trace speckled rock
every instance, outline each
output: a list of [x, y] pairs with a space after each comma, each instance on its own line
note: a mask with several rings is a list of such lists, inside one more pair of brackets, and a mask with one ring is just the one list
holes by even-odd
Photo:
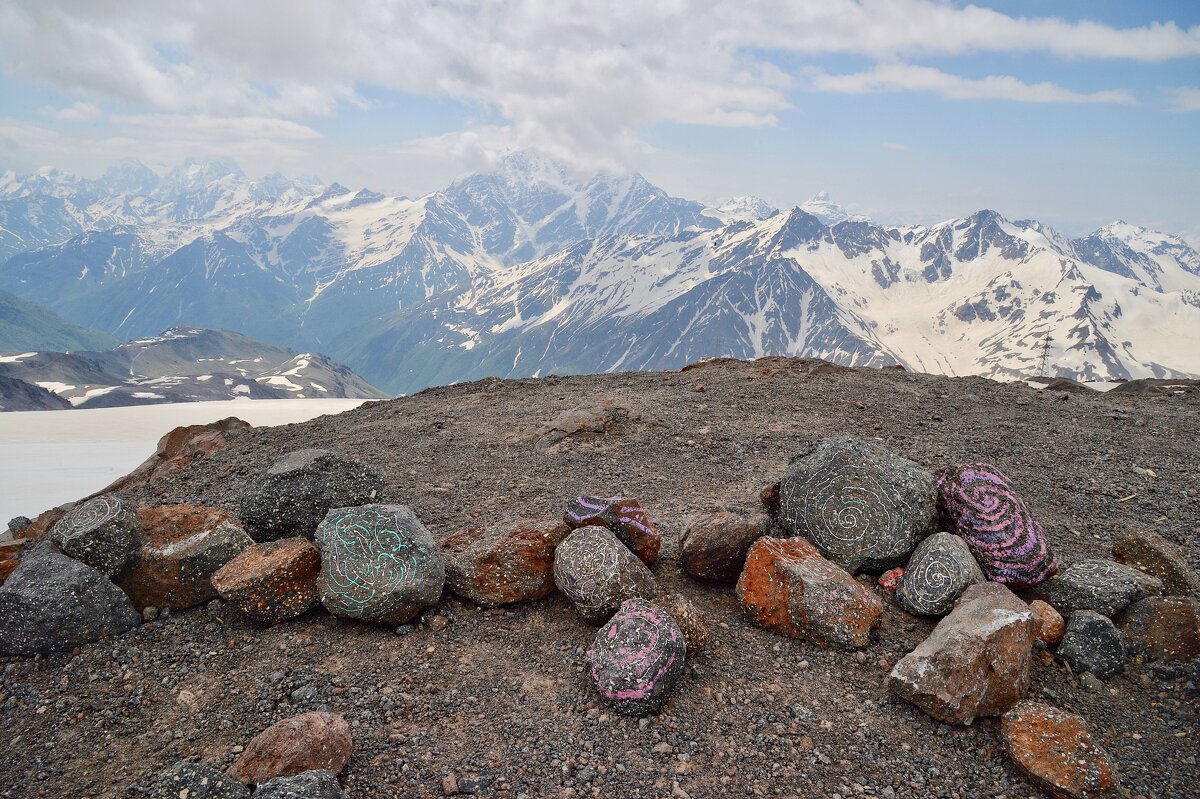
[[607, 498], [588, 496], [579, 496], [569, 504], [564, 513], [563, 521], [571, 529], [594, 525], [602, 526], [608, 529], [648, 566], [657, 561], [661, 547], [661, 537], [655, 524], [637, 499], [614, 497]]
[[591, 679], [605, 702], [622, 715], [644, 716], [658, 711], [673, 688], [683, 675], [687, 650], [684, 635], [670, 614], [660, 606], [639, 598], [625, 600], [610, 620], [601, 627], [586, 654], [586, 668]]
[[764, 512], [746, 513], [730, 511], [722, 511], [692, 518], [683, 531], [680, 549], [680, 560], [683, 570], [693, 577], [723, 583], [735, 583], [743, 570], [747, 553], [754, 542], [771, 531], [771, 518]]
[[678, 624], [685, 637], [688, 654], [699, 654], [707, 649], [711, 633], [711, 627], [708, 619], [695, 603], [678, 593], [655, 597], [655, 603], [665, 609]]
[[925, 539], [917, 546], [904, 571], [897, 590], [896, 599], [899, 605], [911, 614], [925, 616], [943, 616], [949, 612], [961, 594], [970, 585], [984, 581], [984, 577], [965, 542], [959, 537], [949, 533], [939, 532]]
[[94, 568], [110, 578], [118, 578], [132, 565], [142, 541], [140, 521], [136, 507], [127, 501], [114, 496], [102, 496], [76, 506], [55, 523], [50, 534], [51, 539], [64, 554]]
[[160, 774], [154, 789], [149, 795], [149, 799], [179, 799], [183, 796], [187, 799], [250, 799], [250, 791], [245, 785], [210, 766], [204, 764], [181, 761]]
[[1034, 613], [1036, 625], [1036, 636], [1038, 640], [1050, 645], [1060, 642], [1065, 631], [1065, 621], [1060, 613], [1046, 602], [1039, 600], [1034, 600], [1029, 605], [1030, 610]]
[[1173, 596], [1187, 595], [1200, 597], [1200, 576], [1190, 566], [1181, 549], [1160, 535], [1149, 531], [1133, 529], [1125, 532], [1114, 543], [1112, 549], [1114, 560], [1160, 580], [1163, 586], [1162, 595]]
[[396, 505], [366, 505], [357, 507], [331, 509], [318, 528], [314, 541], [321, 551], [322, 564], [318, 584], [322, 603], [332, 614], [391, 626], [403, 624], [440, 598], [445, 580], [445, 564], [441, 553], [431, 535], [408, 507]]
[[1079, 716], [1040, 702], [1022, 701], [1003, 715], [1000, 731], [1007, 754], [1021, 772], [1035, 784], [1052, 796], [1067, 799], [1090, 799], [1104, 795], [1117, 784], [1115, 771], [1107, 754], [1091, 736], [1086, 720]]
[[261, 784], [273, 778], [297, 775], [307, 771], [323, 769], [339, 774], [349, 761], [353, 747], [349, 724], [341, 715], [325, 712], [310, 712], [279, 721], [253, 738], [233, 766], [231, 772], [234, 777], [245, 784]]
[[260, 542], [289, 537], [313, 538], [317, 527], [331, 509], [378, 503], [382, 496], [384, 481], [377, 473], [357, 461], [350, 460], [321, 449], [305, 449], [292, 452], [276, 460], [267, 470], [247, 481], [240, 492], [238, 517], [252, 538]]
[[588, 526], [574, 530], [555, 550], [553, 573], [555, 584], [572, 602], [577, 613], [586, 621], [597, 624], [607, 621], [628, 598], [651, 598], [660, 592], [653, 575], [639, 559], [607, 529], [599, 526]]
[[1065, 631], [1056, 653], [1077, 674], [1088, 672], [1101, 679], [1106, 679], [1120, 672], [1124, 665], [1128, 648], [1124, 636], [1108, 617], [1091, 610], [1081, 610], [1073, 613], [1068, 617]]
[[1085, 559], [1077, 562], [1030, 592], [1030, 596], [1044, 600], [1065, 616], [1079, 610], [1092, 610], [1110, 617], [1118, 613], [1132, 603], [1147, 596], [1161, 594], [1162, 582], [1127, 566], [1103, 559]]
[[259, 785], [254, 794], [255, 799], [347, 799], [348, 795], [342, 790], [334, 773], [326, 769], [306, 771], [291, 777], [277, 777]]
[[446, 557], [446, 585], [458, 595], [485, 606], [496, 606], [539, 599], [554, 591], [553, 566], [555, 550], [570, 532], [566, 525], [552, 520], [518, 520], [502, 521], [462, 531], [443, 542], [442, 549]]
[[302, 538], [287, 538], [251, 546], [227, 563], [212, 576], [212, 585], [219, 595], [243, 613], [264, 624], [274, 624], [299, 616], [320, 604], [320, 593], [317, 586], [321, 565], [320, 551], [312, 542]]
[[896, 663], [888, 678], [888, 688], [894, 694], [910, 702], [931, 716], [946, 723], [968, 724], [978, 717], [1000, 715], [1021, 698], [1029, 684], [1035, 624], [1032, 611], [1003, 585], [992, 581], [969, 586], [950, 614], [941, 620], [927, 639]]
[[863, 570], [879, 571], [903, 564], [919, 541], [935, 531], [936, 516], [932, 474], [881, 445], [852, 437], [827, 438], [794, 457], [780, 483], [779, 522], [789, 535], [806, 537], [826, 558], [853, 573]]
[[1180, 662], [1200, 657], [1200, 600], [1189, 596], [1174, 596], [1170, 597], [1149, 597], [1132, 603], [1117, 620], [1129, 646], [1153, 659]]
[[897, 567], [888, 570], [879, 576], [877, 583], [881, 589], [893, 593], [898, 590], [905, 571], [903, 567]]

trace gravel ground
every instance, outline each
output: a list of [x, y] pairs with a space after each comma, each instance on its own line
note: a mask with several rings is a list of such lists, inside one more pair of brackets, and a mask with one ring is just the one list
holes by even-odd
[[[583, 653], [595, 630], [577, 620], [561, 596], [500, 610], [482, 610], [448, 595], [430, 612], [448, 620], [405, 633], [338, 620], [318, 610], [275, 628], [261, 629], [218, 603], [172, 615], [114, 640], [42, 659], [7, 659], [2, 662], [0, 798], [140, 796], [159, 770], [191, 756], [224, 768], [251, 737], [278, 719], [314, 708], [344, 713], [352, 725], [356, 750], [344, 778], [350, 797], [441, 797], [443, 775], [456, 774], [461, 789], [483, 796], [724, 797], [1014, 797], [1038, 795], [1005, 758], [994, 719], [952, 729], [885, 695], [886, 669], [927, 635], [933, 624], [904, 615], [890, 600], [877, 640], [864, 653], [831, 652], [754, 628], [740, 618], [732, 589], [693, 582], [677, 566], [679, 535], [690, 513], [729, 504], [753, 505], [758, 489], [781, 474], [791, 454], [814, 438], [845, 433], [878, 438], [931, 469], [963, 460], [992, 460], [1022, 489], [1064, 561], [1109, 553], [1113, 538], [1132, 524], [1153, 529], [1184, 547], [1193, 565], [1200, 563], [1200, 397], [1191, 395], [1147, 397], [1046, 392], [984, 380], [838, 368], [811, 361], [772, 358], [753, 362], [717, 361], [679, 373], [640, 373], [475, 383], [433, 390], [302, 424], [246, 430], [224, 451], [130, 497], [142, 503], [203, 502], [235, 511], [238, 483], [285, 451], [322, 446], [369, 463], [387, 478], [387, 499], [411, 506], [440, 540], [480, 518], [557, 513], [578, 492], [639, 496], [664, 532], [663, 556], [654, 570], [666, 589], [685, 593], [708, 614], [715, 631], [709, 653], [689, 658], [689, 673], [660, 715], [643, 721], [607, 714], [583, 677]], [[1030, 695], [1083, 715], [1118, 765], [1125, 797], [1195, 797], [1200, 787], [1198, 664], [1169, 668], [1134, 663], [1098, 690], [1087, 690], [1050, 659], [1036, 663]], [[611, 400], [605, 432], [573, 435], [547, 449], [536, 446], [546, 425], [563, 411]]]

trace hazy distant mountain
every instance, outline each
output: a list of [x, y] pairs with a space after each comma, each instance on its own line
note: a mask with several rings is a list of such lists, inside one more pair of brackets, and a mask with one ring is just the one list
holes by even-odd
[[118, 340], [106, 333], [74, 324], [45, 308], [24, 300], [8, 292], [0, 291], [0, 352], [36, 350], [56, 350], [65, 351], [99, 349], [116, 345]]

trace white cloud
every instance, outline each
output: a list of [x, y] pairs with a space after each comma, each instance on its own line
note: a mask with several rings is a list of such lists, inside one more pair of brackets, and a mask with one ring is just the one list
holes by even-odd
[[1172, 110], [1187, 112], [1200, 111], [1200, 88], [1192, 87], [1176, 87], [1168, 90]]
[[40, 110], [43, 116], [61, 122], [78, 122], [98, 119], [102, 114], [101, 109], [95, 104], [79, 101], [63, 108], [46, 107]]

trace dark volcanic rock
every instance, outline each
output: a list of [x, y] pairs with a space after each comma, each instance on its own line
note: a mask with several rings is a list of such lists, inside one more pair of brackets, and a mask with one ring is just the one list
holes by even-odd
[[321, 552], [322, 565], [318, 583], [322, 604], [333, 614], [391, 626], [405, 623], [439, 599], [445, 582], [445, 564], [441, 553], [431, 535], [408, 507], [397, 505], [365, 505], [330, 510], [316, 531], [315, 542]]
[[297, 775], [310, 770], [328, 770], [336, 774], [341, 772], [349, 761], [353, 747], [350, 726], [342, 715], [325, 712], [309, 712], [279, 721], [254, 737], [233, 766], [232, 775], [245, 784], [261, 784], [273, 778]]
[[1063, 638], [1057, 649], [1057, 656], [1071, 667], [1077, 675], [1087, 671], [1104, 680], [1121, 671], [1127, 654], [1127, 644], [1124, 636], [1108, 617], [1092, 610], [1079, 610], [1069, 616]]
[[259, 785], [254, 794], [255, 799], [346, 799], [347, 795], [341, 788], [334, 773], [326, 769], [306, 771], [291, 777], [277, 777]]
[[939, 476], [937, 484], [937, 503], [941, 520], [946, 530], [962, 537], [969, 546], [985, 576], [990, 580], [1005, 584], [1015, 589], [1037, 585], [1054, 575], [1059, 568], [1043, 529], [1034, 519], [1026, 503], [997, 469], [987, 463], [973, 463], [945, 470]]
[[1112, 550], [1115, 561], [1129, 566], [1160, 580], [1163, 585], [1163, 594], [1169, 596], [1189, 595], [1200, 597], [1200, 577], [1189, 565], [1182, 551], [1176, 546], [1158, 534], [1146, 530], [1132, 529], [1123, 534], [1113, 543]]
[[1116, 784], [1115, 771], [1107, 754], [1091, 736], [1086, 720], [1079, 716], [1040, 702], [1022, 701], [1004, 714], [1001, 724], [1001, 735], [1007, 753], [1021, 772], [1052, 796], [1086, 799], [1100, 796]]
[[609, 621], [600, 628], [586, 655], [587, 669], [592, 681], [607, 704], [623, 715], [642, 716], [658, 711], [671, 690], [683, 675], [687, 649], [683, 633], [669, 613], [660, 606], [639, 598], [625, 600]]
[[625, 600], [633, 598], [651, 598], [660, 592], [655, 578], [642, 562], [606, 528], [597, 526], [586, 526], [573, 531], [555, 550], [553, 573], [555, 584], [573, 603], [576, 611], [584, 620], [593, 623], [602, 623], [610, 618]]
[[780, 523], [790, 535], [803, 536], [813, 543], [826, 558], [854, 573], [863, 570], [879, 571], [903, 564], [918, 542], [935, 530], [934, 479], [923, 468], [880, 445], [851, 436], [823, 440], [794, 457], [780, 483]]
[[0, 375], [0, 412], [10, 411], [15, 412], [23, 411], [68, 410], [73, 407], [70, 402], [45, 388], [16, 378]]
[[1193, 597], [1149, 597], [1134, 603], [1127, 608], [1118, 620], [1119, 625], [1132, 649], [1142, 652], [1154, 659], [1170, 661], [1187, 661], [1200, 656], [1200, 600]]
[[1077, 562], [1059, 574], [1032, 590], [1030, 595], [1044, 600], [1066, 617], [1078, 610], [1092, 610], [1110, 617], [1118, 613], [1130, 604], [1146, 596], [1161, 594], [1162, 582], [1127, 566], [1103, 559], [1085, 559]]
[[947, 533], [936, 533], [918, 544], [904, 571], [897, 588], [896, 599], [901, 607], [913, 615], [942, 616], [950, 612], [956, 600], [969, 585], [984, 581], [984, 577], [965, 542], [960, 537]]
[[370, 504], [378, 501], [382, 496], [384, 481], [377, 473], [360, 463], [340, 457], [327, 450], [307, 449], [293, 452], [275, 461], [268, 469], [244, 484], [239, 500], [239, 517], [253, 539], [260, 542], [298, 536], [312, 539], [317, 527], [330, 509]]
[[682, 569], [693, 577], [724, 583], [735, 583], [742, 572], [748, 551], [754, 542], [771, 531], [771, 519], [766, 513], [745, 513], [723, 511], [692, 518], [682, 533], [680, 558]]
[[652, 565], [657, 560], [661, 547], [661, 537], [656, 526], [638, 500], [618, 497], [605, 498], [588, 496], [580, 496], [568, 505], [563, 517], [564, 523], [571, 529], [598, 524], [608, 529], [647, 565]]
[[0, 588], [0, 654], [22, 654], [67, 649], [125, 631], [139, 624], [141, 617], [124, 594], [103, 574], [87, 565], [49, 549], [43, 549], [26, 556]]
[[50, 537], [63, 553], [96, 569], [111, 578], [119, 577], [133, 562], [141, 542], [141, 524], [136, 507], [122, 499], [110, 496], [102, 496], [76, 506], [55, 523]]
[[571, 531], [561, 522], [542, 520], [506, 520], [501, 522], [462, 531], [443, 542], [442, 549], [446, 556], [446, 583], [456, 594], [482, 605], [495, 606], [543, 598], [554, 590], [553, 563], [555, 550]]
[[179, 799], [184, 796], [188, 799], [248, 799], [251, 791], [240, 782], [227, 776], [209, 765], [181, 761], [160, 774], [154, 791], [150, 793], [149, 799]]
[[321, 552], [312, 542], [302, 538], [289, 538], [250, 546], [218, 570], [212, 577], [212, 585], [219, 595], [242, 612], [262, 623], [273, 624], [299, 616], [320, 604], [320, 594], [317, 583], [321, 567]]

